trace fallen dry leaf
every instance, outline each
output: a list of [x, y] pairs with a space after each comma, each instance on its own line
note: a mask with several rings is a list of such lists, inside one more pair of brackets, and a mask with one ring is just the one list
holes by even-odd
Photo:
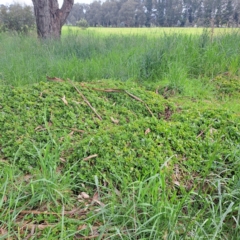
[[2, 235], [2, 237], [7, 234], [8, 234], [8, 231], [6, 229], [2, 228], [0, 228], [0, 238]]
[[83, 192], [81, 192], [78, 196], [79, 199], [89, 199], [90, 197], [87, 193]]
[[106, 206], [104, 205], [106, 204], [104, 204], [100, 201], [99, 200], [99, 196], [98, 192], [95, 192], [95, 193], [92, 199], [92, 203], [96, 203], [102, 207]]
[[29, 174], [24, 176], [24, 180], [27, 182], [29, 182], [29, 181], [33, 176]]
[[7, 200], [7, 196], [5, 194], [3, 197], [3, 202], [5, 203]]
[[109, 118], [113, 121], [111, 122], [118, 124], [119, 122], [119, 120], [113, 118], [113, 117]]
[[179, 180], [180, 178], [180, 173], [179, 166], [180, 165], [176, 164], [174, 166], [174, 174], [175, 172], [174, 176], [176, 180]]
[[69, 136], [73, 136], [74, 132], [75, 131], [71, 131], [69, 134]]
[[26, 224], [19, 223], [19, 224], [17, 223], [21, 229], [27, 230], [30, 229], [36, 229], [36, 228], [40, 230], [44, 230], [46, 228], [50, 227], [54, 227], [57, 225], [55, 224], [39, 224], [25, 223]]
[[116, 188], [114, 189], [117, 196], [120, 197], [121, 196], [121, 192]]
[[63, 104], [68, 105], [68, 103], [66, 99], [65, 95], [60, 99], [65, 103]]
[[76, 209], [78, 208], [74, 209], [70, 211], [64, 211], [66, 212], [63, 214], [67, 215], [71, 215], [69, 216], [73, 215], [77, 215], [80, 216], [88, 214], [86, 213], [88, 212], [84, 209]]
[[61, 174], [62, 172], [62, 168], [61, 167], [57, 167], [56, 169], [56, 173]]
[[167, 240], [168, 238], [168, 233], [169, 232], [165, 231], [163, 236], [163, 240]]
[[84, 133], [84, 130], [81, 130], [73, 128], [68, 128], [71, 130], [75, 132]]
[[97, 191], [96, 191], [93, 196], [92, 200], [94, 201], [99, 199], [99, 195]]
[[8, 236], [8, 231], [6, 229], [2, 228], [0, 228], [0, 239], [13, 240], [15, 240], [13, 238]]
[[99, 206], [104, 207], [105, 205], [105, 204], [98, 200], [94, 200], [94, 201], [91, 202], [93, 203], [97, 203]]
[[79, 230], [79, 231], [87, 229], [87, 225], [85, 224], [80, 226], [79, 226], [77, 230]]
[[62, 162], [66, 162], [66, 160], [64, 158], [60, 157], [60, 161]]
[[211, 127], [210, 130], [209, 130], [211, 135], [213, 135], [216, 131], [217, 133], [217, 129]]
[[45, 128], [40, 125], [38, 126], [33, 130], [38, 131], [43, 131], [47, 129]]
[[145, 132], [145, 134], [146, 136], [149, 132], [150, 134], [151, 129], [150, 131], [150, 128], [147, 128]]
[[5, 163], [7, 163], [7, 161], [3, 159], [0, 159], [0, 162]]
[[180, 185], [179, 181], [174, 181], [174, 184], [179, 187], [180, 187]]

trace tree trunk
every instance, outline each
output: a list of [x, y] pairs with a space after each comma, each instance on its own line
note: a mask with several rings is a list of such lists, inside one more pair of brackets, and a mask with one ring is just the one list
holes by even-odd
[[32, 0], [34, 7], [34, 13], [36, 18], [37, 32], [39, 38], [60, 38], [61, 34], [61, 29], [66, 20], [66, 19], [70, 12], [72, 8], [74, 1], [75, 0], [64, 0], [61, 10], [59, 7], [58, 0]]

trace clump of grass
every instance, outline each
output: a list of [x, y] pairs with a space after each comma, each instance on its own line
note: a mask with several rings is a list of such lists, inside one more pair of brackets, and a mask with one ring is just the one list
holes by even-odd
[[239, 49], [237, 44], [239, 36], [236, 32], [216, 35], [212, 42], [209, 35], [206, 31], [199, 35], [183, 34], [176, 33], [172, 34], [152, 35], [152, 36], [137, 34], [139, 35], [100, 35], [91, 31], [86, 33], [81, 32], [77, 32], [64, 36], [61, 42], [49, 41], [42, 42], [33, 37], [16, 35], [12, 36], [1, 32], [1, 50], [0, 67], [1, 79], [8, 84], [19, 85], [37, 82], [44, 80], [46, 75], [64, 78], [68, 77], [77, 81], [81, 81], [101, 79], [114, 79], [123, 80], [132, 79], [148, 83], [151, 82], [167, 81], [170, 87], [175, 87], [182, 91], [185, 85], [182, 80], [184, 78], [193, 79], [197, 79], [204, 76], [209, 78], [228, 71], [233, 74], [237, 74], [239, 62]]

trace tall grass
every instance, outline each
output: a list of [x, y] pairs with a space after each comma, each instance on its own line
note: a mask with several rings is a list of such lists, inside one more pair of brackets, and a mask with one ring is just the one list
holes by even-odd
[[240, 35], [236, 32], [221, 34], [216, 35], [212, 42], [207, 30], [205, 30], [199, 35], [174, 33], [176, 34], [163, 34], [159, 36], [152, 35], [151, 37], [141, 34], [129, 35], [123, 34], [101, 35], [92, 31], [88, 32], [78, 31], [64, 36], [61, 41], [46, 41], [42, 42], [33, 37], [26, 36], [12, 35], [1, 33], [0, 77], [5, 84], [18, 85], [28, 84], [45, 80], [46, 75], [73, 79], [77, 81], [82, 81], [100, 79], [116, 79], [124, 81], [130, 79], [150, 83], [162, 81], [174, 87], [181, 88], [182, 82], [187, 79], [191, 80], [206, 77], [211, 78], [215, 75], [229, 71], [234, 74], [239, 73], [240, 55], [239, 43]]
[[[239, 238], [240, 225], [239, 186], [235, 186], [231, 189], [224, 188], [229, 180], [216, 176], [212, 178], [198, 179], [199, 182], [208, 182], [217, 191], [210, 194], [205, 194], [200, 190], [194, 189], [185, 193], [184, 188], [168, 189], [166, 181], [167, 177], [163, 174], [158, 174], [142, 181], [133, 182], [119, 192], [112, 187], [100, 186], [96, 176], [94, 185], [98, 195], [97, 201], [106, 204], [102, 206], [91, 204], [87, 201], [79, 204], [76, 197], [70, 191], [70, 186], [73, 182], [70, 171], [52, 176], [52, 165], [55, 165], [58, 159], [53, 159], [51, 154], [47, 153], [44, 157], [50, 159], [47, 164], [39, 160], [39, 171], [36, 167], [35, 175], [23, 176], [14, 165], [1, 164], [0, 177], [1, 175], [0, 214], [1, 220], [0, 224], [1, 232], [0, 236], [4, 239], [72, 239], [96, 236], [96, 239], [196, 239], [230, 239], [234, 240]], [[73, 214], [68, 214], [69, 210], [73, 210]], [[78, 210], [74, 216], [74, 209]]]

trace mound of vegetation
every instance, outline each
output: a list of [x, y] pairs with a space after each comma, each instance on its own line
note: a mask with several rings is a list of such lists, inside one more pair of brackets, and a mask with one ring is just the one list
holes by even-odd
[[0, 163], [3, 168], [1, 175], [1, 198], [0, 205], [4, 211], [0, 213], [5, 222], [2, 228], [2, 236], [20, 236], [23, 240], [29, 236], [36, 236], [40, 239], [55, 238], [69, 239], [108, 236], [113, 238], [118, 235], [125, 239], [160, 239], [164, 238], [175, 239], [180, 237], [192, 239], [191, 236], [211, 238], [218, 236], [227, 240], [230, 235], [238, 239], [240, 164], [240, 129], [239, 112], [222, 104], [225, 98], [232, 99], [233, 104], [239, 95], [238, 78], [223, 75], [215, 78], [211, 83], [217, 96], [206, 99], [191, 98], [179, 95], [166, 86], [153, 91], [133, 82], [124, 82], [113, 80], [103, 80], [79, 83], [50, 77], [48, 81], [21, 87], [1, 86], [0, 107]]
[[[163, 171], [168, 171], [170, 184], [180, 185], [190, 189], [196, 179], [201, 178], [210, 173], [219, 174], [223, 176], [234, 175], [240, 165], [236, 158], [239, 157], [240, 127], [239, 116], [231, 111], [222, 110], [217, 106], [207, 107], [208, 102], [199, 106], [190, 104], [182, 106], [167, 99], [157, 93], [147, 90], [134, 84], [108, 80], [85, 83], [75, 83], [54, 78], [52, 82], [43, 82], [26, 87], [5, 87], [1, 99], [0, 120], [1, 136], [0, 140], [1, 152], [1, 158], [13, 161], [24, 171], [29, 172], [36, 167], [40, 157], [49, 152], [58, 151], [59, 165], [62, 170], [71, 168], [76, 182], [83, 181], [92, 181], [95, 174], [103, 182], [112, 183], [120, 188], [122, 184], [146, 178]], [[177, 173], [180, 168], [182, 173]]]
[[[0, 238], [15, 239], [187, 239], [239, 239], [240, 220], [240, 114], [239, 96], [240, 92], [238, 33], [210, 36], [206, 30], [202, 35], [161, 34], [157, 37], [141, 35], [116, 35], [105, 37], [99, 34], [89, 34], [92, 30], [81, 31], [81, 35], [66, 36], [60, 41], [40, 42], [31, 37], [10, 35], [5, 33], [0, 34], [2, 42], [0, 72]], [[48, 78], [46, 82], [46, 75], [57, 76], [61, 78]]]

